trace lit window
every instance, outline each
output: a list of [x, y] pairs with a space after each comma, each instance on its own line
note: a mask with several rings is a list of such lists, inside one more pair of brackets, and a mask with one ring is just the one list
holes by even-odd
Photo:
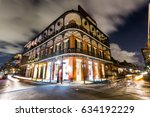
[[91, 51], [91, 45], [87, 45], [87, 49], [90, 53]]
[[64, 43], [64, 49], [68, 49], [69, 47], [69, 40], [65, 40]]
[[81, 49], [82, 48], [81, 41], [77, 39], [76, 40], [76, 48]]

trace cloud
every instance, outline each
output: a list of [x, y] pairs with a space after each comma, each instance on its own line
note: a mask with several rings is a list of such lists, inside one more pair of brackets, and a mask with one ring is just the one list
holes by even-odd
[[139, 63], [139, 60], [137, 56], [138, 56], [138, 53], [136, 52], [129, 52], [121, 49], [118, 44], [112, 43], [110, 45], [112, 57], [117, 60], [121, 62], [125, 61], [124, 60], [130, 63]]
[[5, 50], [4, 47], [0, 49], [0, 52], [9, 53], [14, 53], [22, 51], [18, 47], [14, 47], [15, 44], [15, 46], [19, 46], [21, 42], [22, 43], [29, 42], [27, 41], [31, 40], [34, 35], [35, 34], [31, 31], [34, 30], [41, 31], [63, 13], [68, 10], [73, 9], [77, 9], [77, 6], [80, 5], [97, 21], [98, 25], [98, 27], [108, 34], [112, 32], [117, 31], [117, 26], [119, 25], [123, 25], [124, 23], [124, 18], [134, 11], [135, 11], [140, 8], [143, 4], [147, 2], [147, 0], [0, 0], [0, 41], [4, 41], [12, 44], [5, 44]]
[[[6, 45], [5, 48], [0, 48], [0, 52], [4, 53], [15, 54], [21, 51], [23, 49], [20, 47], [16, 47], [8, 45]], [[1, 57], [1, 56], [0, 55], [0, 57]]]

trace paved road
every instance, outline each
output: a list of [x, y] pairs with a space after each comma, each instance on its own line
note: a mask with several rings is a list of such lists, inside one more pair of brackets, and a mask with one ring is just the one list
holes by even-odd
[[137, 85], [123, 86], [105, 86], [100, 84], [92, 85], [82, 85], [80, 86], [64, 84], [63, 85], [59, 84], [45, 84], [43, 85], [28, 83], [21, 82], [17, 80], [14, 80], [10, 78], [11, 79], [0, 81], [0, 99], [3, 100], [99, 100], [97, 99], [103, 100], [101, 99], [108, 100], [126, 100], [131, 99], [129, 100], [144, 99], [150, 99], [149, 87], [150, 85], [145, 83], [144, 81], [139, 81], [135, 82], [136, 84]]

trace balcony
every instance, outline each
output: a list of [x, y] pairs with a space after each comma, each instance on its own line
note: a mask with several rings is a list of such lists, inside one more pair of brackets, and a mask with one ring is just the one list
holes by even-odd
[[[71, 23], [73, 24], [69, 24], [65, 26], [63, 26], [58, 30], [54, 32], [50, 35], [47, 35], [45, 38], [43, 37], [45, 39], [41, 40], [43, 41], [37, 44], [39, 45], [46, 41], [47, 40], [51, 38], [55, 35], [66, 29], [73, 28], [79, 29], [87, 33], [91, 36], [98, 40], [99, 42], [99, 38], [98, 37], [93, 35], [93, 33], [89, 31], [82, 26], [80, 25], [75, 24], [77, 23]], [[105, 41], [100, 41], [107, 46], [109, 46], [109, 41], [107, 40], [103, 40]], [[32, 47], [28, 50], [29, 49], [24, 49], [24, 53], [36, 47], [38, 45], [35, 46], [30, 46]]]
[[107, 57], [103, 55], [98, 54], [90, 51], [84, 50], [77, 48], [73, 49], [75, 48], [66, 48], [68, 49], [64, 49], [50, 54], [41, 56], [37, 58], [35, 58], [31, 60], [31, 59], [26, 62], [28, 63], [32, 63], [45, 59], [53, 57], [64, 54], [71, 53], [78, 53], [87, 55], [102, 59], [110, 61], [109, 57]]

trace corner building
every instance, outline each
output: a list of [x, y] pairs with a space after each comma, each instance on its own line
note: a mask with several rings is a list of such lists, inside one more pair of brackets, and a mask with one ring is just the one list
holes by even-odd
[[27, 77], [32, 77], [32, 79], [37, 81], [54, 82], [77, 81], [97, 81], [102, 80], [108, 78], [111, 74], [111, 63], [112, 65], [111, 56], [109, 42], [108, 38], [97, 26], [96, 21], [91, 18], [79, 5], [78, 7], [78, 11], [74, 10], [67, 11], [58, 18], [39, 34], [32, 40], [27, 43], [24, 47], [24, 50], [22, 62], [22, 67], [24, 71], [24, 75]]

